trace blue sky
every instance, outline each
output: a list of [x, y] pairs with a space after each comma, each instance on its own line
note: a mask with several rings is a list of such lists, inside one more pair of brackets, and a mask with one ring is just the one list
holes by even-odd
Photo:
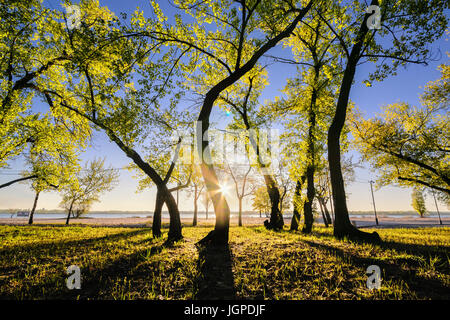
[[[438, 79], [440, 75], [437, 69], [438, 64], [449, 63], [445, 52], [450, 51], [448, 40], [445, 36], [433, 45], [434, 50], [441, 49], [441, 60], [430, 62], [428, 66], [416, 65], [410, 65], [405, 69], [399, 70], [398, 75], [389, 78], [380, 83], [374, 83], [372, 87], [368, 88], [362, 82], [371, 68], [370, 64], [364, 64], [357, 69], [355, 83], [351, 92], [351, 98], [365, 115], [369, 117], [380, 111], [382, 106], [401, 101], [419, 105], [419, 95], [427, 82]], [[153, 211], [156, 190], [152, 189], [136, 194], [137, 181], [132, 178], [132, 173], [121, 169], [120, 184], [114, 190], [101, 197], [101, 202], [94, 205], [93, 210], [146, 210]], [[375, 180], [376, 174], [365, 168], [356, 170], [356, 177], [357, 181], [347, 188], [349, 209], [353, 211], [364, 210], [372, 210], [369, 180]], [[110, 142], [103, 133], [96, 133], [93, 140], [93, 148], [87, 150], [82, 156], [82, 160], [89, 160], [99, 156], [106, 156], [108, 164], [120, 169], [130, 161], [117, 146]], [[378, 211], [389, 211], [412, 210], [411, 205], [410, 190], [391, 186], [375, 191], [375, 199]], [[27, 184], [16, 184], [0, 190], [0, 209], [13, 208], [30, 208], [33, 201], [34, 195]], [[285, 83], [286, 76], [294, 75], [296, 69], [289, 65], [278, 65], [269, 69], [269, 78], [270, 84], [264, 93], [264, 97], [270, 98], [276, 96]], [[138, 1], [100, 0], [100, 4], [107, 7], [117, 14], [122, 11], [130, 13], [137, 6], [148, 12], [149, 8], [148, 1]], [[56, 209], [60, 200], [60, 195], [55, 192], [49, 192], [41, 195], [37, 208]], [[193, 202], [187, 199], [185, 192], [180, 194], [180, 210], [191, 210]], [[23, 164], [20, 158], [10, 163], [11, 169], [20, 170]], [[163, 11], [169, 15], [174, 10], [169, 7], [166, 1], [160, 1]], [[59, 7], [57, 0], [44, 0], [44, 4], [55, 8]], [[9, 175], [0, 175], [0, 183], [6, 182], [16, 177]], [[237, 199], [229, 198], [232, 211], [237, 210]], [[431, 210], [435, 210], [434, 202], [427, 196], [427, 207]], [[212, 117], [217, 117], [221, 111], [215, 110]], [[355, 159], [359, 158], [357, 152], [351, 152]], [[447, 210], [441, 204], [441, 210]], [[243, 207], [248, 210], [251, 206]]]

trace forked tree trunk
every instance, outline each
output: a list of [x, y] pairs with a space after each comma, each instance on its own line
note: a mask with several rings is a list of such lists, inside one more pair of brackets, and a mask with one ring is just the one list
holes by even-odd
[[40, 192], [38, 190], [35, 195], [35, 197], [32, 209], [30, 213], [28, 224], [31, 225], [33, 222], [34, 213], [36, 208]]
[[120, 149], [126, 153], [127, 157], [131, 158], [136, 165], [149, 176], [158, 188], [163, 200], [166, 204], [170, 218], [168, 238], [168, 242], [176, 241], [182, 239], [182, 229], [179, 211], [177, 205], [173, 196], [167, 187], [165, 182], [156, 171], [156, 170], [143, 160], [139, 154], [134, 150], [126, 145], [115, 135], [113, 131], [96, 121], [93, 122], [104, 130], [105, 130], [110, 139], [116, 143]]
[[152, 223], [152, 232], [153, 238], [158, 238], [162, 236], [161, 228], [162, 214], [162, 210], [164, 203], [162, 195], [158, 188], [157, 189], [156, 198], [155, 202], [155, 206]]

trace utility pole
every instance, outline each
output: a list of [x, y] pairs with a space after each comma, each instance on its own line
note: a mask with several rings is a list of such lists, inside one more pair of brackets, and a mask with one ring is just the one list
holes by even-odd
[[375, 182], [371, 181], [373, 180], [369, 181], [371, 190], [372, 197], [374, 210], [376, 225], [378, 226], [379, 224], [377, 216], [377, 214], [376, 210], [374, 197], [372, 184]]
[[442, 221], [440, 215], [440, 213], [438, 207], [437, 201], [435, 196], [435, 192], [433, 191], [432, 193], [434, 198], [435, 204], [439, 219], [440, 223], [440, 225], [442, 225]]

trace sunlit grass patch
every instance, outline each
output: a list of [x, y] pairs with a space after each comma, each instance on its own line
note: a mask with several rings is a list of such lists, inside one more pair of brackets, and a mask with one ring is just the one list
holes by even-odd
[[[449, 262], [450, 228], [392, 229], [377, 230], [384, 241], [381, 245], [364, 244], [333, 238], [331, 228], [316, 226], [310, 235], [285, 230], [278, 232], [268, 231], [263, 226], [230, 227], [230, 257], [221, 257], [210, 253], [202, 255], [195, 244], [211, 230], [206, 227], [187, 227], [183, 229], [184, 239], [169, 246], [164, 243], [167, 230], [163, 228], [163, 238], [153, 240], [150, 228], [119, 228], [68, 226], [0, 226], [0, 299], [47, 299], [56, 298], [79, 299], [193, 299], [204, 296], [206, 289], [207, 298], [214, 298], [215, 286], [219, 286], [224, 290], [231, 286], [235, 298], [266, 299], [408, 299], [449, 298], [450, 279]], [[82, 290], [70, 290], [66, 288], [66, 268], [72, 264], [80, 266], [82, 274]], [[382, 286], [380, 290], [369, 290], [366, 286], [366, 268], [372, 264], [379, 265], [382, 271]], [[210, 278], [228, 273], [229, 277], [215, 282]], [[215, 270], [203, 268], [206, 262]]]

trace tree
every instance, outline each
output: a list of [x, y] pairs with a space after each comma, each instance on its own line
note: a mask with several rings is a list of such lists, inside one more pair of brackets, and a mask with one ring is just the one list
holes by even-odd
[[[427, 45], [440, 37], [447, 28], [447, 19], [444, 12], [447, 5], [445, 1], [440, 0], [405, 2], [371, 0], [370, 5], [380, 6], [382, 25], [380, 30], [369, 30], [368, 21], [373, 12], [366, 13], [366, 4], [353, 2], [352, 6], [343, 6], [335, 1], [328, 6], [335, 18], [332, 23], [326, 22], [328, 26], [336, 36], [346, 60], [334, 117], [328, 131], [328, 156], [335, 214], [334, 235], [339, 238], [347, 236], [355, 239], [371, 241], [380, 241], [379, 235], [375, 232], [371, 234], [360, 231], [351, 224], [349, 219], [340, 160], [340, 136], [345, 123], [350, 94], [357, 66], [365, 61], [379, 62], [375, 72], [369, 75], [366, 84], [370, 87], [370, 81], [381, 80], [389, 75], [394, 74], [399, 66], [405, 66], [409, 63], [425, 64], [430, 57], [430, 51]], [[361, 13], [365, 14], [361, 20]], [[326, 18], [321, 17], [324, 23]], [[342, 28], [344, 24], [349, 27]], [[349, 13], [353, 9], [353, 14]], [[354, 22], [350, 22], [353, 18]]]
[[[57, 88], [64, 90], [63, 85], [65, 76], [60, 65], [72, 59], [66, 52], [58, 50], [56, 43], [60, 41], [60, 34], [56, 34], [60, 24], [61, 14], [55, 10], [51, 10], [42, 6], [41, 1], [1, 1], [0, 6], [0, 50], [2, 54], [0, 58], [0, 167], [6, 166], [8, 161], [24, 153], [41, 153], [44, 148], [51, 153], [56, 148], [55, 144], [64, 143], [70, 139], [72, 144], [84, 149], [90, 133], [89, 127], [78, 121], [78, 117], [63, 111], [53, 109], [48, 112], [37, 112], [31, 109], [36, 101], [36, 96], [44, 87], [49, 90]], [[16, 182], [37, 178], [31, 175], [8, 182], [0, 187], [4, 187]], [[51, 33], [55, 36], [52, 41], [48, 40]]]
[[270, 199], [266, 191], [265, 187], [260, 187], [255, 190], [253, 194], [252, 205], [253, 210], [255, 210], [261, 212], [259, 213], [264, 212], [267, 218], [269, 212], [271, 211], [271, 204]]
[[[164, 180], [149, 163], [142, 158], [137, 147], [158, 138], [151, 135], [150, 126], [161, 119], [153, 117], [153, 111], [160, 107], [160, 101], [173, 91], [172, 75], [178, 71], [179, 53], [175, 50], [161, 50], [163, 42], [150, 40], [128, 34], [128, 29], [106, 8], [101, 8], [97, 2], [84, 0], [79, 3], [80, 11], [83, 18], [78, 28], [68, 29], [65, 14], [56, 10], [41, 9], [36, 12], [27, 8], [28, 12], [36, 15], [36, 28], [22, 37], [28, 46], [36, 46], [41, 50], [37, 56], [45, 62], [38, 63], [37, 72], [26, 73], [24, 77], [16, 81], [17, 86], [26, 88], [46, 101], [52, 113], [66, 120], [73, 120], [75, 127], [90, 132], [91, 128], [103, 131], [138, 167], [148, 175], [157, 186], [164, 201], [168, 207], [170, 218], [168, 241], [174, 241], [182, 238], [182, 228], [177, 205]], [[137, 10], [130, 20], [131, 28], [137, 30], [138, 18], [141, 13]], [[180, 96], [175, 93], [163, 102], [173, 106]], [[39, 16], [43, 12], [52, 12], [51, 18]], [[137, 80], [140, 85], [139, 90], [135, 90], [133, 80]], [[42, 73], [46, 77], [38, 78]], [[33, 70], [27, 66], [26, 70]]]
[[198, 201], [201, 195], [204, 188], [204, 186], [201, 175], [200, 168], [194, 164], [192, 164], [192, 174], [191, 183], [190, 187], [189, 194], [193, 196], [194, 211], [193, 216], [193, 226], [196, 226], [198, 221]]
[[[299, 9], [294, 1], [285, 1], [281, 3], [258, 1], [241, 1], [230, 3], [230, 1], [205, 1], [200, 2], [193, 1], [175, 1], [176, 5], [186, 13], [193, 16], [198, 21], [191, 25], [185, 24], [178, 18], [174, 27], [166, 27], [163, 23], [166, 19], [159, 10], [158, 15], [161, 23], [145, 26], [158, 32], [141, 32], [145, 36], [150, 37], [176, 45], [184, 52], [190, 52], [192, 64], [196, 64], [202, 59], [197, 69], [205, 73], [207, 77], [198, 77], [199, 81], [197, 89], [204, 97], [197, 121], [197, 148], [201, 164], [201, 169], [207, 189], [215, 209], [216, 221], [214, 230], [205, 237], [200, 243], [228, 244], [228, 237], [230, 210], [228, 204], [220, 191], [220, 184], [212, 162], [208, 144], [209, 143], [207, 134], [210, 124], [210, 115], [213, 107], [220, 95], [229, 89], [245, 75], [252, 70], [262, 55], [279, 43], [283, 38], [288, 37], [295, 27], [309, 11], [314, 1], [310, 1]], [[217, 31], [203, 27], [204, 22], [217, 27]]]
[[75, 212], [77, 217], [84, 213], [88, 212], [90, 207], [93, 203], [98, 201], [101, 194], [107, 191], [111, 191], [118, 182], [119, 173], [118, 170], [111, 167], [107, 168], [104, 167], [105, 159], [98, 158], [91, 161], [86, 164], [83, 171], [79, 176], [78, 179], [63, 189], [63, 197], [60, 206], [67, 210], [67, 215], [66, 224], [69, 224], [71, 215]]
[[414, 188], [411, 195], [412, 199], [412, 204], [411, 204], [414, 209], [420, 216], [422, 218], [424, 217], [427, 211], [426, 209], [424, 196], [422, 191], [418, 188]]
[[[304, 218], [304, 225], [301, 232], [311, 233], [313, 222], [313, 203], [316, 191], [315, 180], [316, 164], [324, 153], [325, 129], [329, 124], [336, 97], [334, 93], [341, 78], [341, 70], [339, 66], [339, 56], [334, 42], [336, 38], [325, 24], [334, 18], [330, 15], [325, 22], [320, 19], [316, 13], [306, 23], [298, 26], [291, 37], [284, 41], [292, 48], [294, 55], [294, 60], [283, 59], [282, 61], [297, 66], [298, 74], [294, 79], [289, 79], [285, 91], [288, 97], [275, 104], [276, 111], [284, 117], [287, 111], [292, 115], [287, 122], [287, 137], [298, 147], [297, 154], [292, 159], [296, 159], [295, 164], [301, 168], [291, 168], [292, 175], [298, 180], [297, 187], [297, 194], [304, 180], [306, 184], [306, 198], [302, 201]], [[322, 6], [316, 6], [312, 12], [320, 12], [328, 5], [324, 2]], [[297, 222], [293, 220], [291, 227], [295, 231]], [[301, 137], [303, 142], [292, 141]], [[293, 214], [293, 219], [297, 219], [297, 213]]]
[[[189, 132], [188, 124], [192, 123], [189, 118], [189, 114], [185, 112], [177, 112], [175, 104], [166, 109], [161, 108], [152, 112], [156, 120], [154, 124], [151, 128], [152, 134], [156, 139], [144, 147], [145, 150], [148, 155], [145, 159], [163, 179], [163, 183], [168, 189], [170, 193], [176, 192], [189, 186], [193, 172], [192, 149], [191, 134]], [[153, 237], [157, 238], [162, 236], [161, 227], [162, 209], [165, 202], [163, 196], [162, 189], [157, 187], [154, 214], [153, 213], [152, 229]], [[135, 178], [139, 178], [138, 192], [155, 185], [153, 180], [135, 164], [130, 164], [127, 169], [137, 170]], [[176, 181], [176, 186], [170, 188], [167, 186]]]
[[396, 103], [385, 107], [383, 113], [373, 119], [364, 120], [360, 114], [353, 120], [352, 133], [356, 140], [357, 146], [363, 156], [379, 174], [378, 185], [386, 185], [392, 183], [405, 187], [427, 187], [437, 191], [441, 199], [450, 196], [450, 167], [448, 161], [450, 135], [448, 106], [450, 102], [450, 65], [441, 66], [442, 77], [438, 81], [432, 82], [427, 86], [425, 92], [421, 97], [422, 107], [415, 107], [405, 103]]

